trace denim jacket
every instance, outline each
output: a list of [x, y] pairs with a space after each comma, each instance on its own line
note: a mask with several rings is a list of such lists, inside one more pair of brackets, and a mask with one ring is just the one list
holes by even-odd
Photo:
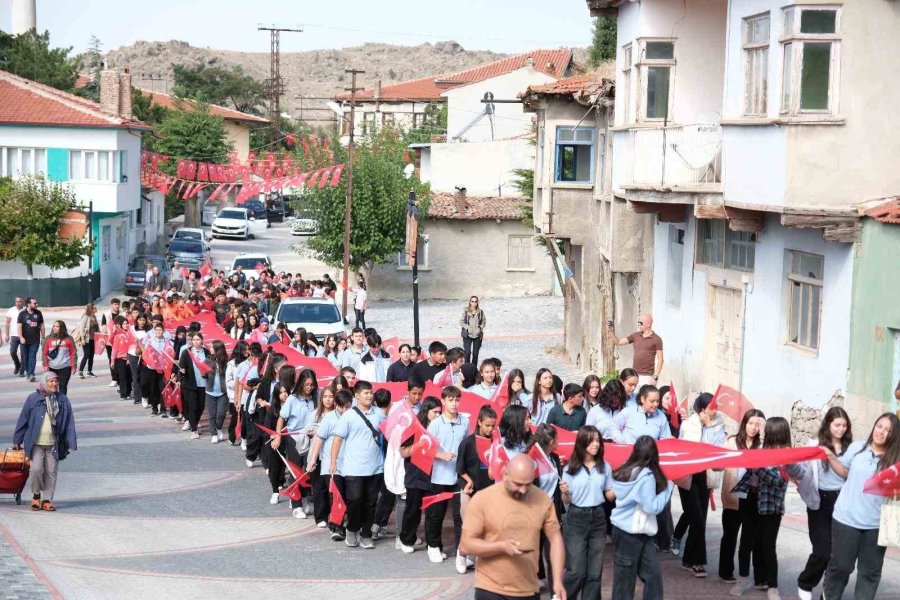
[[[36, 391], [28, 396], [20, 413], [14, 434], [14, 444], [23, 447], [27, 455], [31, 457], [33, 447], [39, 434], [46, 410], [46, 400], [44, 395]], [[52, 455], [58, 459], [58, 449], [57, 436], [64, 436], [71, 452], [77, 449], [77, 443], [73, 411], [69, 400], [65, 394], [58, 391], [56, 395], [59, 406], [54, 429], [55, 434]]]

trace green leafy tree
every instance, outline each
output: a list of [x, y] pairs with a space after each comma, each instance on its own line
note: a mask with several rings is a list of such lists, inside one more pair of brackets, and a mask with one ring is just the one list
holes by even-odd
[[594, 19], [592, 44], [589, 50], [589, 63], [592, 68], [597, 68], [602, 62], [616, 58], [616, 51], [617, 22], [615, 18], [601, 16]]
[[73, 48], [50, 48], [50, 39], [49, 30], [40, 35], [32, 29], [28, 32], [14, 36], [0, 31], [0, 68], [25, 78], [65, 91], [71, 91], [76, 81], [79, 67], [79, 60], [69, 56]]
[[91, 81], [78, 91], [79, 95], [86, 97], [98, 102], [100, 98], [100, 78], [103, 67], [102, 44], [96, 36], [92, 35], [89, 44], [88, 49], [81, 57], [81, 62], [84, 68], [89, 70]]
[[[417, 192], [420, 214], [426, 214], [431, 197], [430, 187], [414, 179], [407, 179], [404, 175], [406, 144], [395, 129], [387, 128], [356, 145], [354, 157], [353, 192], [350, 245], [350, 265], [355, 271], [384, 261], [404, 247], [407, 198], [411, 190]], [[347, 168], [338, 186], [311, 189], [303, 201], [319, 223], [319, 234], [309, 241], [309, 247], [318, 258], [327, 264], [337, 266], [342, 265], [343, 253], [345, 202], [347, 187]], [[347, 162], [347, 149], [339, 145], [334, 147], [335, 152], [334, 163]]]
[[[132, 87], [132, 109], [134, 117], [139, 120], [150, 125], [155, 126], [159, 124], [167, 117], [170, 112], [166, 107], [152, 103], [151, 95], [143, 93], [140, 89]], [[145, 148], [150, 148], [153, 144], [153, 140], [150, 136], [146, 136], [144, 142]]]
[[409, 130], [404, 134], [404, 138], [407, 144], [416, 143], [425, 143], [430, 142], [433, 135], [447, 135], [448, 111], [448, 106], [446, 102], [430, 102], [425, 109], [425, 114], [424, 123], [418, 127]]
[[0, 179], [0, 260], [23, 262], [31, 276], [33, 265], [42, 264], [54, 269], [77, 267], [91, 251], [91, 246], [85, 238], [71, 239], [59, 239], [58, 234], [61, 217], [68, 211], [83, 209], [69, 187], [39, 179], [25, 177], [16, 181], [6, 178]]
[[[155, 129], [156, 138], [146, 145], [154, 151], [168, 156], [212, 163], [222, 164], [227, 162], [228, 154], [233, 148], [226, 138], [226, 133], [223, 119], [210, 113], [208, 105], [194, 101], [188, 107], [182, 101], [176, 101], [176, 109], [169, 112]], [[184, 202], [185, 227], [199, 227], [200, 220], [199, 197], [186, 201], [175, 198], [171, 193], [166, 199], [167, 218], [175, 214], [178, 203]], [[176, 175], [176, 161], [173, 159], [161, 165], [160, 170], [170, 175]]]
[[175, 82], [173, 90], [175, 95], [214, 104], [232, 106], [239, 111], [260, 115], [266, 99], [266, 89], [264, 84], [245, 73], [240, 66], [229, 67], [201, 65], [192, 66], [174, 65], [173, 70]]

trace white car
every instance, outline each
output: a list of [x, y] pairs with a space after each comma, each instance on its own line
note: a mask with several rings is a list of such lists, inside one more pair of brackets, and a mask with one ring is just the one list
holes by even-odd
[[225, 237], [238, 238], [246, 240], [259, 234], [265, 232], [267, 224], [265, 221], [259, 221], [249, 216], [247, 209], [238, 207], [226, 207], [221, 210], [213, 221], [212, 226], [212, 238]]
[[258, 269], [256, 268], [258, 264], [262, 264], [270, 268], [272, 264], [271, 260], [266, 254], [248, 253], [244, 253], [236, 256], [233, 261], [230, 272], [234, 272], [239, 264], [242, 268], [242, 271], [248, 279], [253, 278], [258, 279], [260, 274]]
[[301, 327], [314, 334], [321, 343], [328, 334], [334, 334], [341, 338], [348, 336], [344, 320], [333, 298], [324, 298], [288, 297], [282, 301], [275, 316], [273, 328], [283, 321], [291, 332]]
[[290, 230], [292, 235], [316, 235], [318, 232], [318, 223], [315, 219], [307, 217], [296, 217], [291, 221]]

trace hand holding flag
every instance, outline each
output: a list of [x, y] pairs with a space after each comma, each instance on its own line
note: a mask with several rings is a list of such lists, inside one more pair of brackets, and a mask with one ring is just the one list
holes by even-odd
[[198, 370], [202, 376], [206, 376], [209, 372], [213, 371], [211, 367], [207, 365], [205, 361], [197, 356], [192, 350], [188, 350], [188, 353], [193, 364]]
[[894, 497], [900, 494], [900, 461], [884, 470], [876, 473], [865, 482], [863, 489], [865, 493], [881, 496], [890, 497]]
[[329, 516], [329, 522], [339, 526], [342, 525], [347, 508], [345, 503], [333, 477], [332, 477], [329, 484], [329, 492], [332, 497], [332, 504]]

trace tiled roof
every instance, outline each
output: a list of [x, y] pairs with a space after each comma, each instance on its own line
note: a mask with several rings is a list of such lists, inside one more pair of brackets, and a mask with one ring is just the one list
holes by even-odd
[[460, 211], [459, 202], [455, 194], [449, 193], [434, 193], [428, 211], [428, 216], [432, 218], [467, 220], [520, 220], [524, 218], [524, 205], [530, 201], [526, 199], [506, 197], [480, 197], [466, 196], [464, 209]]
[[525, 100], [526, 108], [529, 102], [545, 96], [570, 96], [577, 101], [590, 104], [596, 102], [611, 104], [614, 97], [615, 84], [614, 79], [614, 65], [611, 61], [596, 70], [545, 84], [529, 86], [525, 92], [518, 95]]
[[[236, 121], [250, 125], [266, 125], [271, 122], [266, 118], [246, 113], [217, 105], [209, 104], [211, 114], [218, 116], [226, 120]], [[142, 90], [145, 94], [150, 96], [152, 103], [158, 105], [171, 109], [176, 109], [176, 98], [167, 94]], [[192, 103], [188, 100], [183, 100], [184, 106], [190, 106]]]
[[[442, 93], [453, 88], [474, 83], [512, 72], [525, 66], [531, 58], [535, 69], [557, 79], [563, 77], [572, 60], [572, 49], [556, 49], [554, 50], [537, 50], [512, 56], [462, 71], [402, 82], [382, 87], [379, 99], [383, 101], [430, 101], [440, 99]], [[368, 89], [357, 93], [357, 100], [364, 101], [374, 99], [374, 89]], [[350, 93], [342, 93], [335, 97], [339, 100], [349, 100]]]
[[0, 124], [80, 127], [149, 129], [148, 125], [136, 120], [125, 119], [116, 114], [103, 110], [99, 103], [26, 79], [4, 71], [0, 71]]
[[898, 197], [876, 206], [870, 209], [865, 212], [866, 216], [873, 218], [882, 223], [896, 224], [900, 224], [900, 197]]

